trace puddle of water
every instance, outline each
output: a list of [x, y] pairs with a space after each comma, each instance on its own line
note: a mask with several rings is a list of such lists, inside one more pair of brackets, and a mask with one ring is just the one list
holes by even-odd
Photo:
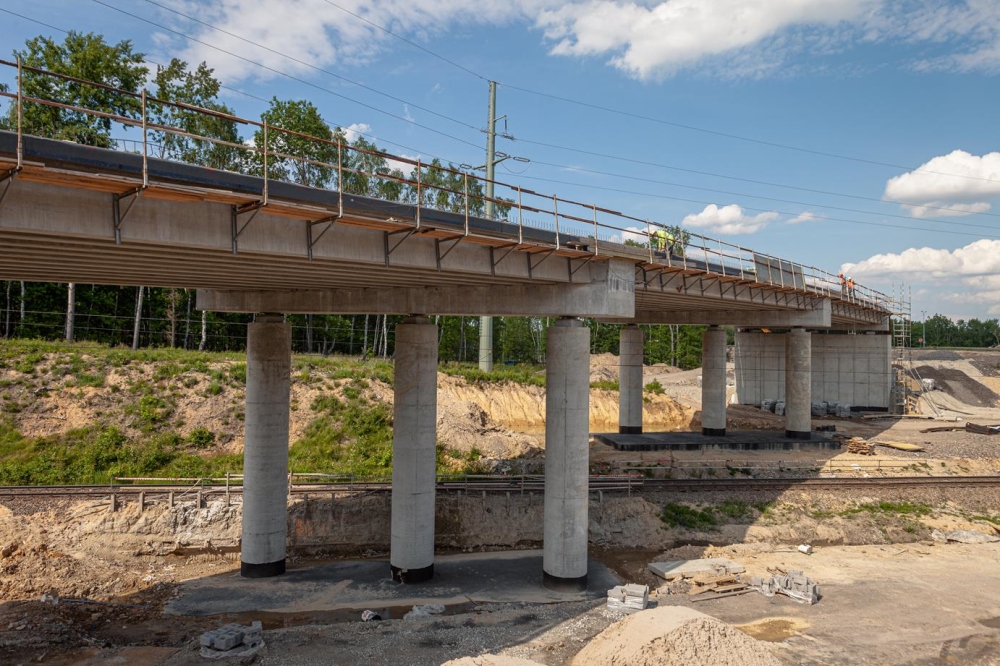
[[782, 642], [809, 626], [809, 624], [803, 620], [791, 618], [766, 618], [752, 623], [735, 626], [739, 630], [756, 639], [768, 642]]
[[[404, 615], [412, 610], [412, 605], [402, 606], [351, 608], [323, 611], [314, 611], [302, 613], [262, 612], [234, 613], [214, 616], [223, 624], [234, 623], [248, 625], [253, 621], [261, 621], [264, 630], [310, 625], [320, 625], [361, 621], [361, 615], [364, 610], [372, 610], [380, 615], [382, 620], [395, 619], [402, 619]], [[476, 608], [476, 604], [469, 602], [446, 605], [444, 612], [431, 617], [439, 617], [470, 613]]]

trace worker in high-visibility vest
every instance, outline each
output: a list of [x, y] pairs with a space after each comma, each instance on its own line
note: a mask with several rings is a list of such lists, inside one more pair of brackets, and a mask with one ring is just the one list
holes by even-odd
[[653, 235], [654, 248], [657, 255], [665, 258], [668, 240], [668, 234], [664, 229], [660, 228]]
[[846, 298], [848, 293], [847, 288], [847, 278], [845, 277], [843, 272], [841, 272], [838, 277], [840, 282], [842, 298]]
[[853, 299], [855, 292], [855, 283], [852, 277], [847, 277], [847, 287], [849, 298]]

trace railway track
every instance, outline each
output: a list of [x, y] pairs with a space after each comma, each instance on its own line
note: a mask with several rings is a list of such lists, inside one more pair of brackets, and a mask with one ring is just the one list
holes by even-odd
[[[855, 488], [898, 488], [939, 487], [943, 488], [1000, 487], [1000, 476], [896, 477], [857, 478], [812, 477], [751, 479], [652, 479], [636, 477], [591, 477], [590, 492], [698, 492], [786, 490], [792, 488], [843, 490]], [[178, 485], [148, 484], [123, 484], [119, 485], [32, 486], [0, 486], [0, 498], [102, 498], [169, 497], [179, 501], [198, 498], [242, 495], [242, 486], [217, 484]], [[513, 477], [470, 481], [442, 481], [437, 484], [438, 491], [448, 493], [471, 492], [540, 492], [544, 490], [544, 481], [537, 477]], [[291, 485], [290, 496], [348, 493], [390, 492], [390, 482], [337, 482], [333, 483], [302, 483]]]

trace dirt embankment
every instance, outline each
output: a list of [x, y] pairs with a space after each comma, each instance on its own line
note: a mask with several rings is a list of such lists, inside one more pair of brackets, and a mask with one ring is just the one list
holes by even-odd
[[[239, 378], [241, 364], [234, 361], [204, 363], [197, 369], [170, 361], [134, 363], [101, 369], [101, 361], [83, 354], [73, 360], [69, 354], [49, 353], [27, 373], [13, 366], [0, 369], [0, 381], [9, 418], [23, 435], [30, 437], [56, 436], [68, 431], [94, 425], [118, 427], [130, 437], [141, 438], [150, 433], [149, 413], [136, 406], [142, 396], [154, 396], [164, 401], [156, 407], [157, 431], [173, 431], [185, 439], [197, 430], [207, 430], [215, 435], [215, 445], [204, 453], [238, 453], [243, 450], [245, 387]], [[485, 457], [495, 459], [530, 458], [542, 453], [542, 443], [533, 435], [544, 431], [545, 389], [511, 383], [468, 383], [462, 378], [438, 374], [438, 437], [443, 445], [467, 453], [475, 448]], [[317, 415], [310, 407], [322, 396], [343, 396], [344, 386], [352, 380], [322, 367], [293, 372], [291, 387], [290, 440], [292, 444], [302, 438]], [[690, 427], [693, 411], [665, 395], [646, 393], [645, 418], [648, 426], [665, 430]], [[598, 430], [618, 429], [618, 392], [613, 390], [591, 389], [591, 429]], [[389, 385], [371, 376], [364, 378], [366, 397], [391, 406], [394, 393]], [[595, 372], [609, 381], [617, 380], [617, 356], [595, 356]], [[71, 366], [104, 373], [97, 385], [81, 385]]]

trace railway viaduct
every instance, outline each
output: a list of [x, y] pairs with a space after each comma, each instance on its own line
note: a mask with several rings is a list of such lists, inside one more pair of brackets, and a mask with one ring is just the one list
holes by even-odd
[[[382, 313], [406, 315], [396, 332], [390, 575], [403, 582], [419, 582], [433, 576], [437, 335], [429, 314], [557, 316], [548, 332], [543, 582], [554, 589], [582, 589], [587, 578], [589, 334], [580, 316], [626, 325], [621, 333], [620, 431], [641, 433], [643, 333], [636, 324], [704, 324], [703, 435], [726, 435], [726, 335], [721, 325], [772, 330], [763, 343], [759, 332], [739, 333], [738, 344], [747, 350], [738, 382], [753, 374], [786, 398], [788, 436], [809, 437], [811, 400], [820, 392], [855, 380], [841, 373], [817, 383], [812, 366], [849, 365], [859, 345], [871, 339], [888, 400], [890, 306], [885, 296], [860, 286], [848, 294], [829, 273], [701, 236], [686, 237], [681, 245], [658, 253], [649, 241], [658, 225], [597, 207], [508, 185], [510, 212], [502, 222], [470, 215], [467, 189], [464, 210], [439, 210], [424, 202], [417, 166], [416, 201], [398, 203], [152, 158], [147, 155], [144, 123], [142, 152], [129, 153], [0, 131], [0, 279], [197, 288], [199, 309], [257, 314], [248, 331], [242, 574], [248, 577], [274, 576], [285, 572], [287, 478], [291, 332], [282, 315], [290, 313]], [[844, 339], [835, 346], [813, 340]]]

